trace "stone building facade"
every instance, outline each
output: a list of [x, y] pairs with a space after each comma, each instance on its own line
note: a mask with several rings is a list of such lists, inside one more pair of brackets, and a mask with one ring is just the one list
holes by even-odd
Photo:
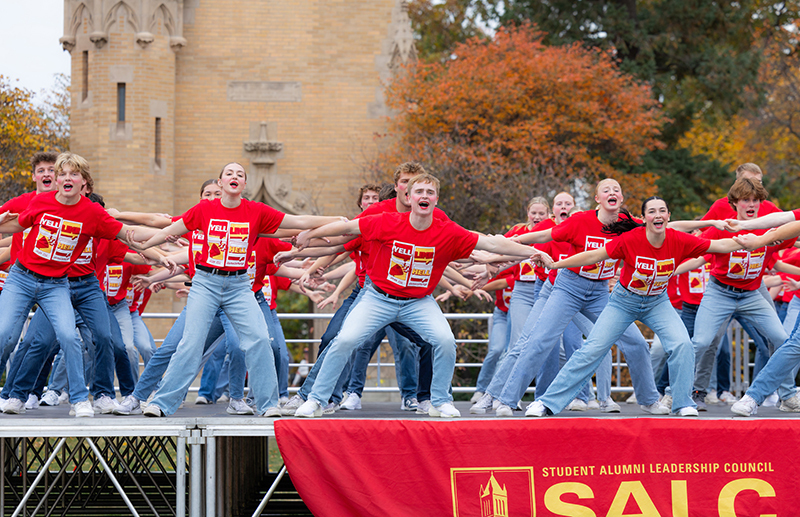
[[[65, 0], [63, 47], [72, 54], [71, 150], [88, 158], [98, 190], [114, 208], [179, 214], [197, 202], [202, 181], [217, 176], [224, 163], [238, 160], [248, 170], [248, 197], [266, 202], [285, 212], [354, 215], [354, 197], [363, 179], [359, 164], [363, 150], [370, 148], [374, 133], [384, 131], [387, 113], [383, 92], [396, 67], [416, 57], [404, 0]], [[149, 310], [171, 310], [161, 295]]]

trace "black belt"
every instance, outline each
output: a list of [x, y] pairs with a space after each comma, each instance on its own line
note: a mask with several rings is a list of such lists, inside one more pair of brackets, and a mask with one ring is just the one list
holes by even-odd
[[687, 302], [683, 302], [683, 306], [687, 306], [695, 309], [699, 308], [699, 304], [695, 304]]
[[402, 301], [410, 300], [415, 298], [409, 297], [402, 297], [394, 295], [387, 293], [381, 289], [376, 285], [373, 282], [372, 286], [376, 292], [387, 297], [391, 299]]
[[248, 273], [247, 272], [247, 269], [242, 269], [230, 271], [214, 268], [197, 264], [196, 269], [212, 274], [222, 276], [236, 276]]
[[16, 268], [17, 267], [25, 273], [35, 277], [36, 278], [44, 280], [57, 280], [66, 278], [66, 274], [61, 276], [56, 277], [43, 275], [30, 270], [21, 264], [18, 259], [15, 264]]
[[77, 282], [86, 280], [92, 278], [94, 275], [94, 273], [90, 273], [82, 276], [73, 277], [69, 277], [69, 281], [72, 282]]
[[746, 293], [754, 291], [735, 287], [725, 284], [716, 278], [712, 276], [710, 279], [711, 282], [728, 291], [736, 293]]

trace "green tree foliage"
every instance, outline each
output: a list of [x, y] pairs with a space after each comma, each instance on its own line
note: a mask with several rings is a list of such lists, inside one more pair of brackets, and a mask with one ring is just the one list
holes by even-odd
[[33, 100], [33, 92], [15, 86], [9, 78], [0, 75], [0, 201], [5, 201], [32, 188], [29, 160], [34, 153], [40, 151], [62, 151], [68, 149], [69, 129], [69, 79], [62, 75], [57, 76], [56, 85], [41, 105], [36, 105]]

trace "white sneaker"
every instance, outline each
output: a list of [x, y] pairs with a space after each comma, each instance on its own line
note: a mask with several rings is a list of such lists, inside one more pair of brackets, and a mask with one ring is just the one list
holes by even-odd
[[56, 406], [60, 404], [59, 394], [54, 391], [48, 390], [43, 395], [40, 401], [40, 404], [46, 406]]
[[579, 411], [583, 412], [588, 410], [588, 405], [583, 400], [576, 398], [568, 405], [566, 409], [570, 411]]
[[63, 391], [59, 396], [59, 402], [62, 403], [69, 403], [69, 394], [65, 391]]
[[671, 409], [673, 400], [671, 395], [670, 394], [666, 394], [660, 399], [660, 403], [664, 406]]
[[206, 397], [198, 395], [195, 401], [195, 404], [202, 405], [207, 405], [212, 403], [206, 398]]
[[724, 391], [720, 394], [719, 399], [720, 401], [730, 405], [734, 404], [738, 399], [730, 392], [728, 391]]
[[347, 399], [344, 403], [340, 405], [340, 409], [345, 410], [362, 410], [361, 397], [354, 393], [350, 393], [347, 398]]
[[108, 395], [103, 395], [94, 400], [93, 408], [95, 412], [102, 414], [112, 414], [117, 407], [117, 402]]
[[349, 392], [344, 392], [342, 398], [342, 399], [339, 404], [342, 405], [345, 403], [350, 394]]
[[742, 398], [731, 406], [731, 411], [736, 414], [745, 417], [757, 414], [758, 403], [750, 396], [745, 394]]
[[323, 410], [323, 415], [328, 415], [333, 414], [338, 410], [340, 409], [340, 405], [332, 402], [329, 402], [325, 407]]
[[259, 416], [266, 417], [281, 417], [282, 415], [282, 408], [281, 408], [277, 406], [272, 406], [274, 407], [268, 407], [263, 414]]
[[5, 404], [3, 408], [3, 412], [7, 414], [24, 414], [26, 410], [25, 405], [20, 399], [10, 398], [5, 400]]
[[785, 412], [800, 412], [800, 396], [796, 393], [791, 397], [782, 401], [780, 405], [779, 410]]
[[642, 410], [647, 413], [655, 415], [666, 415], [670, 414], [671, 410], [657, 401], [650, 405], [639, 405]]
[[226, 393], [225, 393], [219, 397], [216, 402], [217, 402], [221, 404], [228, 402], [229, 402], [229, 395]]
[[31, 393], [28, 398], [25, 404], [26, 411], [27, 410], [39, 409], [39, 400], [37, 396], [35, 394]]
[[310, 398], [300, 406], [295, 412], [294, 416], [297, 417], [308, 418], [319, 417], [323, 415], [323, 409], [320, 404]]
[[300, 395], [295, 394], [292, 398], [281, 407], [281, 414], [285, 416], [293, 416], [298, 408], [303, 405], [304, 401]]
[[513, 411], [511, 407], [505, 404], [501, 403], [494, 412], [497, 417], [513, 417]]
[[687, 406], [677, 410], [673, 415], [684, 417], [697, 417], [699, 414], [696, 408]]
[[400, 409], [404, 411], [416, 411], [418, 404], [416, 397], [404, 399], [401, 403]]
[[289, 398], [287, 397], [280, 397], [279, 400], [278, 404], [279, 406], [283, 406], [285, 404], [289, 401]]
[[429, 415], [430, 411], [432, 407], [430, 400], [426, 400], [418, 403], [418, 408], [417, 406], [416, 414]]
[[156, 405], [151, 403], [146, 405], [146, 406], [143, 410], [143, 415], [149, 417], [163, 417], [164, 415], [161, 409]]
[[602, 413], [621, 413], [621, 407], [613, 399], [609, 398], [599, 403], [599, 408]]
[[95, 413], [92, 407], [92, 405], [88, 400], [84, 400], [79, 402], [72, 405], [72, 409], [74, 412], [74, 416], [78, 418], [82, 418], [93, 417]]
[[776, 392], [773, 392], [762, 404], [762, 406], [767, 407], [772, 407], [777, 406], [780, 399], [779, 398]]
[[476, 391], [473, 395], [470, 400], [470, 403], [474, 404], [480, 400], [483, 396], [485, 392]]
[[707, 405], [713, 405], [718, 404], [721, 402], [720, 401], [716, 394], [716, 391], [711, 391], [706, 395], [704, 400]]
[[433, 417], [452, 418], [461, 416], [460, 412], [456, 409], [452, 403], [448, 402], [439, 406], [433, 406], [429, 411], [429, 416]]
[[601, 404], [595, 399], [591, 399], [587, 404], [587, 408], [590, 410], [597, 410], [601, 408]]
[[118, 403], [116, 408], [113, 411], [114, 414], [119, 415], [123, 415], [138, 414], [142, 412], [141, 404], [139, 400], [131, 394], [122, 398], [121, 402]]
[[469, 412], [472, 414], [484, 414], [493, 409], [493, 397], [488, 393], [484, 393], [478, 401], [473, 404], [470, 408]]
[[547, 415], [547, 408], [542, 402], [538, 400], [534, 400], [527, 408], [525, 414], [526, 417], [543, 417]]
[[230, 399], [226, 412], [232, 415], [254, 415], [254, 410], [249, 406], [248, 406], [244, 399]]

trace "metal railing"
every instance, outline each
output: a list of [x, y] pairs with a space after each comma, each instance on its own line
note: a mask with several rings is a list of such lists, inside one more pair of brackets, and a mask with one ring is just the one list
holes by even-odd
[[[732, 350], [731, 363], [732, 377], [731, 391], [738, 396], [746, 390], [750, 381], [750, 369], [753, 365], [749, 359], [749, 346], [743, 348], [740, 344], [753, 342], [735, 321], [728, 331], [729, 342]], [[391, 393], [399, 391], [397, 386], [383, 386], [385, 380], [382, 375], [382, 368], [395, 368], [395, 363], [381, 360], [382, 355], [379, 348], [375, 362], [370, 362], [368, 366], [376, 368], [375, 386], [365, 386], [363, 391], [375, 393]], [[612, 359], [612, 370], [615, 375], [611, 389], [612, 393], [633, 393], [632, 385], [622, 385], [623, 371], [628, 368], [619, 347], [615, 347], [615, 353]], [[445, 318], [452, 321], [459, 320], [485, 320], [487, 324], [487, 336], [491, 335], [492, 321], [492, 313], [446, 313]], [[331, 320], [333, 313], [278, 313], [279, 320]], [[177, 319], [179, 313], [144, 313], [142, 318], [157, 319]], [[306, 345], [320, 344], [320, 340], [315, 338], [299, 339], [286, 339], [287, 344], [296, 343]], [[456, 339], [457, 345], [468, 344], [488, 344], [488, 339]], [[468, 363], [456, 363], [458, 368], [480, 368], [483, 362], [470, 362]], [[475, 391], [474, 387], [454, 387], [452, 392], [461, 393], [470, 393]], [[289, 368], [313, 367], [314, 363], [301, 363], [291, 362]], [[290, 387], [289, 392], [296, 392], [299, 387]], [[528, 387], [527, 392], [535, 392], [535, 387]], [[388, 345], [388, 341], [384, 338], [382, 345]], [[198, 388], [194, 387], [190, 389], [196, 392]], [[158, 338], [157, 343], [164, 340]]]

